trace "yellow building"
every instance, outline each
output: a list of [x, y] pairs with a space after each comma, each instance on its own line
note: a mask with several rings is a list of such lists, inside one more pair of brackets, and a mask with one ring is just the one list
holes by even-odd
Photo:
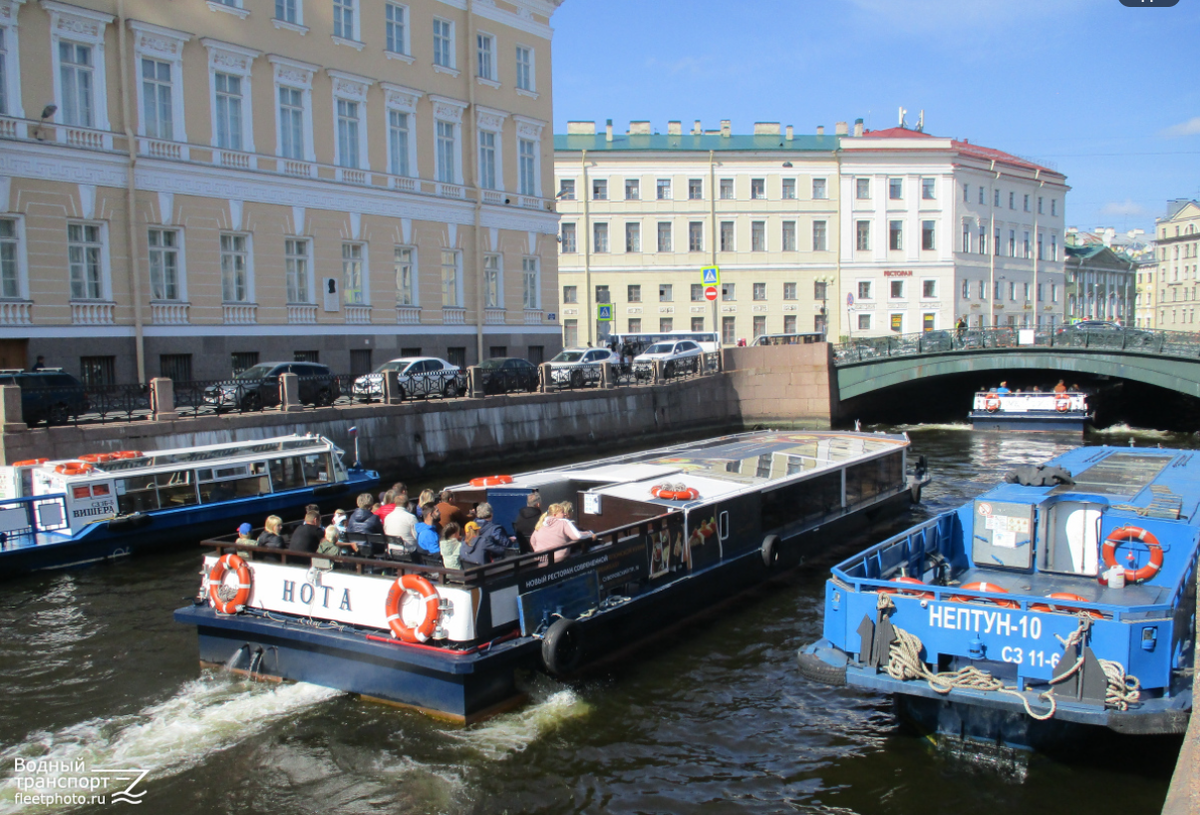
[[1195, 332], [1199, 329], [1196, 320], [1197, 307], [1200, 302], [1200, 205], [1196, 201], [1176, 200], [1169, 203], [1167, 217], [1158, 219], [1156, 233], [1157, 270], [1152, 265], [1139, 273], [1138, 300], [1138, 324], [1159, 329]]
[[182, 379], [218, 378], [260, 360], [308, 359], [354, 374], [402, 353], [441, 355], [463, 365], [500, 353], [539, 359], [558, 350], [556, 218], [552, 198], [550, 18], [561, 0], [172, 0], [0, 0], [0, 348], [5, 366], [23, 366], [37, 355], [97, 383], [143, 380], [160, 374]]
[[[611, 122], [598, 134], [593, 122], [569, 122], [567, 133], [554, 136], [560, 219], [559, 271], [564, 341], [567, 346], [596, 341], [609, 333], [719, 331], [726, 345], [762, 334], [823, 331], [836, 302], [838, 213], [837, 137], [831, 134], [799, 135], [774, 123], [756, 123], [753, 135], [733, 135], [728, 120], [717, 130], [703, 131], [698, 120], [687, 134], [679, 121], [669, 121], [666, 134], [652, 133], [649, 122], [632, 122], [626, 134], [613, 134]], [[700, 269], [718, 265], [721, 282], [716, 312], [706, 296]], [[613, 322], [595, 320], [597, 303], [613, 303]]]

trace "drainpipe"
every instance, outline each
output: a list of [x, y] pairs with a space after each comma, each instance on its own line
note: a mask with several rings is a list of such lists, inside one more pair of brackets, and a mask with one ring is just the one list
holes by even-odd
[[[826, 326], [827, 338], [830, 326], [829, 322], [833, 314], [838, 313], [838, 323], [840, 324], [840, 307], [842, 274], [842, 245], [841, 234], [844, 227], [843, 220], [841, 188], [840, 143], [834, 154], [836, 171], [835, 176], [836, 190], [838, 194], [837, 211], [837, 230], [827, 230], [826, 238], [831, 234], [836, 234], [836, 248], [835, 287], [837, 294], [833, 311], [826, 310]], [[848, 337], [852, 336], [852, 322], [849, 312], [847, 316]], [[834, 336], [840, 337], [840, 330]]]
[[581, 155], [582, 177], [583, 187], [582, 194], [584, 235], [582, 236], [584, 245], [584, 277], [585, 287], [583, 320], [586, 326], [585, 342], [589, 344], [592, 340], [591, 290], [590, 275], [590, 245], [591, 237], [589, 215], [589, 201], [590, 189], [588, 177], [587, 150], [583, 149]]
[[[709, 154], [710, 176], [710, 240], [711, 248], [710, 257], [712, 266], [717, 266], [717, 243], [719, 238], [716, 219], [716, 205], [717, 189], [715, 183], [715, 151], [710, 150]], [[717, 286], [717, 298], [713, 302], [713, 330], [717, 337], [716, 347], [718, 351], [718, 359], [722, 356], [720, 352], [722, 345], [721, 329], [719, 317], [719, 305], [723, 300], [720, 286]]]
[[[469, 56], [467, 73], [469, 112], [467, 126], [471, 136], [468, 149], [473, 170], [475, 193], [475, 201], [473, 209], [473, 234], [476, 276], [476, 326], [477, 364], [481, 364], [484, 359], [484, 320], [486, 304], [485, 277], [481, 238], [482, 179], [478, 151], [478, 130], [476, 126], [475, 75], [479, 74], [478, 53], [475, 42], [473, 3], [469, 0], [466, 5], [468, 40], [468, 53], [475, 55], [473, 61]], [[474, 63], [474, 70], [470, 69]]]
[[[1034, 241], [1033, 289], [1034, 305], [1034, 318], [1032, 328], [1037, 329], [1040, 315], [1040, 307], [1038, 298], [1039, 254], [1040, 243], [1039, 230], [1039, 213], [1035, 207], [1035, 214], [1033, 235]], [[1045, 181], [1040, 179], [1040, 167], [1035, 174], [1035, 180], [1039, 181], [1038, 193], [1041, 193], [1044, 187]]]
[[119, 60], [120, 64], [118, 74], [124, 132], [127, 140], [128, 159], [126, 175], [127, 236], [130, 278], [134, 316], [136, 366], [139, 384], [146, 385], [146, 374], [141, 285], [135, 220], [136, 212], [135, 181], [137, 142], [133, 127], [127, 88], [127, 57], [124, 7], [124, 0], [118, 0], [117, 7]]
[[988, 295], [990, 299], [990, 328], [996, 328], [996, 314], [995, 261], [999, 248], [999, 243], [994, 229], [995, 221], [995, 182], [1000, 178], [1000, 173], [995, 170], [995, 161], [993, 158], [990, 168], [990, 172], [994, 173], [994, 182], [989, 191], [991, 202], [990, 224], [989, 228], [992, 245], [989, 261], [989, 288]]

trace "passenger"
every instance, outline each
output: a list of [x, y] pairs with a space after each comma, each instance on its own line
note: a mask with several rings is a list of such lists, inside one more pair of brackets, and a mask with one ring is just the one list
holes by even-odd
[[1036, 394], [1041, 392], [1039, 387], [1035, 385], [1035, 386], [1032, 387], [1031, 392]]
[[323, 537], [323, 532], [320, 523], [320, 516], [318, 511], [308, 511], [305, 516], [303, 524], [296, 528], [291, 535], [287, 547], [289, 551], [316, 553]]
[[530, 539], [537, 526], [542, 515], [540, 493], [536, 489], [527, 496], [527, 506], [519, 510], [517, 518], [513, 523], [513, 528], [521, 553], [527, 554], [533, 551], [530, 544]]
[[1081, 387], [1077, 384], [1073, 384], [1070, 388], [1070, 392], [1079, 393], [1081, 392]]
[[443, 527], [449, 523], [454, 523], [461, 527], [466, 524], [468, 519], [465, 513], [454, 504], [454, 495], [452, 491], [448, 490], [444, 490], [440, 496], [440, 501], [437, 505], [439, 516], [439, 522]]
[[407, 494], [402, 492], [395, 496], [395, 509], [383, 520], [383, 529], [386, 536], [402, 541], [400, 547], [389, 542], [389, 553], [395, 555], [411, 553], [417, 549], [417, 540], [415, 528], [418, 519], [407, 509], [408, 499]]
[[387, 517], [395, 508], [395, 497], [396, 495], [394, 491], [389, 490], [384, 495], [380, 506], [372, 512], [379, 517], [381, 521], [385, 521]]
[[997, 395], [1007, 395], [1011, 393], [1011, 392], [1007, 386], [1007, 381], [1002, 381], [999, 386], [999, 387], [994, 390]]
[[[316, 554], [323, 557], [314, 558], [312, 562], [315, 567], [323, 569], [332, 569], [336, 566], [330, 561], [321, 559], [325, 557], [336, 556], [342, 556], [342, 550], [339, 545], [340, 535], [338, 528], [331, 523], [325, 528], [323, 537], [318, 546]], [[348, 542], [352, 548], [356, 546], [352, 542]]]
[[461, 569], [460, 551], [462, 544], [462, 528], [454, 522], [449, 522], [443, 529], [440, 544], [440, 550], [444, 567], [452, 569]]
[[345, 532], [352, 533], [383, 534], [383, 525], [379, 517], [373, 514], [370, 509], [374, 501], [373, 496], [369, 493], [361, 493], [357, 499], [357, 507], [347, 520]]
[[[436, 504], [438, 499], [436, 493], [430, 489], [421, 491], [417, 504], [419, 508], [423, 508], [426, 504], [431, 503]], [[415, 513], [419, 515], [420, 513]]]
[[[480, 525], [476, 520], [472, 519], [464, 526], [464, 542], [469, 543], [477, 537], [480, 529]], [[476, 512], [473, 508], [472, 513]]]
[[[253, 528], [250, 523], [244, 522], [238, 528], [238, 537], [235, 543], [239, 546], [252, 546], [257, 545], [257, 540], [249, 536]], [[247, 551], [239, 551], [238, 554], [245, 560], [253, 560], [253, 552]]]
[[340, 534], [344, 536], [348, 519], [345, 511], [339, 508], [334, 511], [332, 519], [332, 524], [338, 528]]
[[440, 555], [440, 542], [436, 526], [438, 512], [435, 504], [427, 503], [422, 508], [422, 520], [415, 525], [417, 548], [424, 555]]
[[[546, 551], [569, 542], [591, 537], [591, 533], [584, 533], [577, 529], [570, 519], [573, 508], [569, 501], [551, 506], [542, 528], [535, 532], [531, 540], [533, 551]], [[554, 553], [555, 562], [565, 559], [571, 550], [564, 548]]]
[[508, 546], [511, 540], [504, 528], [492, 520], [492, 509], [490, 503], [482, 502], [476, 508], [476, 516], [479, 522], [479, 531], [474, 539], [464, 543], [460, 553], [461, 562], [468, 567], [482, 565], [504, 557]]
[[[264, 530], [255, 542], [257, 546], [280, 550], [286, 549], [286, 544], [281, 536], [282, 520], [279, 516], [272, 515], [267, 518], [264, 525]], [[262, 560], [273, 562], [280, 562], [280, 557], [272, 555], [265, 555]]]
[[1067, 393], [1067, 388], [1063, 379], [1060, 379], [1053, 389], [1054, 393]]

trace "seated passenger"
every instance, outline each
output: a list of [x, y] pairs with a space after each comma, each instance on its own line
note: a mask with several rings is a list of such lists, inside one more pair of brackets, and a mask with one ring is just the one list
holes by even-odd
[[476, 506], [476, 516], [480, 525], [478, 534], [474, 539], [464, 543], [460, 551], [460, 559], [465, 567], [482, 565], [504, 557], [509, 543], [513, 540], [502, 527], [492, 520], [492, 509], [489, 503], [485, 502]]
[[290, 551], [316, 553], [324, 535], [320, 523], [320, 517], [319, 512], [310, 510], [306, 514], [303, 523], [292, 532], [287, 547]]
[[371, 507], [374, 502], [373, 496], [369, 493], [361, 493], [357, 499], [357, 507], [347, 520], [346, 525], [346, 533], [383, 534], [383, 525], [379, 517], [371, 512]]
[[[573, 508], [569, 501], [564, 503], [551, 505], [541, 529], [537, 530], [531, 538], [531, 546], [535, 552], [545, 551], [564, 544], [591, 536], [591, 533], [584, 533], [577, 529], [570, 519]], [[565, 559], [571, 550], [564, 548], [555, 552], [555, 562]]]
[[416, 530], [417, 518], [407, 510], [408, 496], [402, 492], [394, 496], [394, 509], [383, 519], [383, 529], [386, 536], [402, 541], [402, 545], [389, 544], [389, 553], [394, 554], [404, 554], [414, 552], [417, 547]]
[[1067, 392], [1067, 387], [1063, 379], [1060, 379], [1053, 389], [1054, 393], [1058, 394]]
[[[285, 549], [286, 545], [281, 535], [283, 520], [278, 516], [272, 515], [267, 518], [264, 525], [264, 530], [255, 542], [257, 546], [281, 550]], [[263, 556], [263, 560], [274, 562], [280, 562], [280, 557], [272, 555]]]
[[334, 511], [332, 519], [332, 525], [336, 526], [339, 531], [339, 534], [343, 535], [345, 534], [348, 517], [345, 511], [339, 508]]
[[998, 395], [1007, 395], [1011, 393], [1011, 392], [1007, 386], [1007, 381], [1002, 381], [999, 386], [994, 392]]
[[519, 510], [517, 518], [513, 523], [513, 528], [521, 553], [527, 554], [533, 551], [530, 544], [530, 540], [533, 533], [538, 526], [542, 515], [540, 493], [535, 489], [527, 497], [527, 505]]
[[454, 523], [461, 527], [466, 523], [468, 519], [465, 513], [454, 504], [454, 494], [449, 490], [444, 490], [440, 496], [440, 501], [437, 505], [439, 516], [439, 522], [443, 527], [449, 523]]
[[436, 506], [432, 503], [427, 503], [422, 508], [422, 520], [415, 525], [417, 548], [423, 554], [440, 555], [440, 540], [436, 529], [437, 513]]
[[372, 511], [384, 522], [388, 516], [396, 507], [396, 495], [394, 491], [388, 490], [384, 495], [380, 506]]
[[323, 537], [318, 546], [316, 553], [319, 557], [313, 558], [312, 565], [317, 568], [324, 569], [331, 569], [336, 568], [332, 562], [323, 558], [334, 556], [340, 556], [342, 551], [338, 544], [340, 537], [339, 531], [335, 525], [331, 524], [325, 528]]
[[443, 527], [440, 549], [444, 567], [452, 569], [461, 569], [460, 551], [462, 544], [462, 529], [458, 524], [451, 522]]
[[[257, 545], [256, 539], [249, 536], [253, 528], [249, 522], [244, 522], [238, 528], [238, 537], [235, 543], [240, 546], [252, 546]], [[253, 560], [253, 552], [245, 551], [240, 551], [239, 556], [246, 560]]]

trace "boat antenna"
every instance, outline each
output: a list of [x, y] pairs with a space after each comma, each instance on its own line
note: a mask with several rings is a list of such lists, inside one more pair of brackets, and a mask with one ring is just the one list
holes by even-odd
[[359, 452], [359, 448], [358, 431], [357, 426], [351, 426], [348, 431], [354, 440], [355, 458], [354, 466], [357, 468], [361, 468], [361, 462]]

